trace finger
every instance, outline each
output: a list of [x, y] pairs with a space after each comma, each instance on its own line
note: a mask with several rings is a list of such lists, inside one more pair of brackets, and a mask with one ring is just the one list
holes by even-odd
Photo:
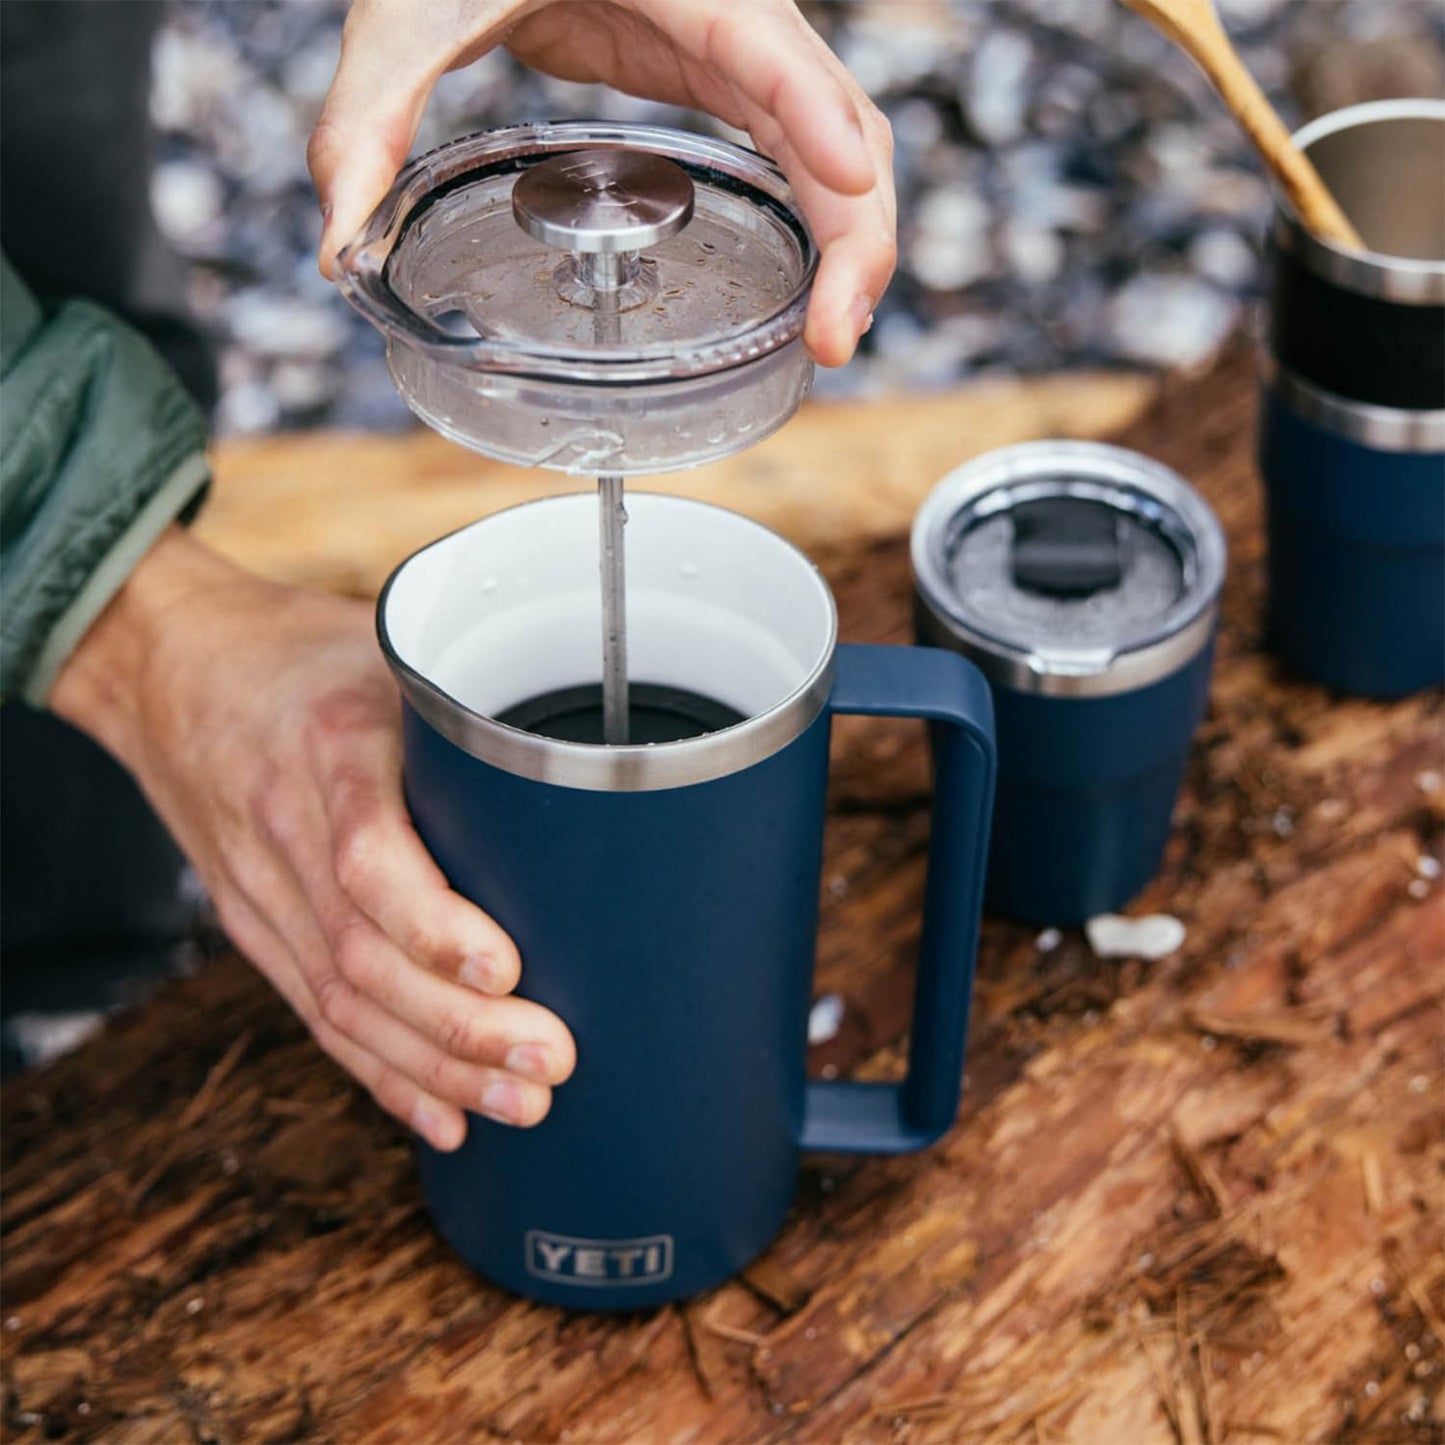
[[[534, 1044], [525, 1045], [532, 1057], [518, 1056], [516, 1042], [496, 1041], [483, 1029], [466, 1046], [499, 1050], [512, 1057], [509, 1068], [483, 1066], [455, 1056], [387, 1010], [332, 962], [306, 903], [278, 865], [267, 870], [265, 860], [252, 859], [225, 893], [237, 923], [264, 954], [268, 975], [285, 991], [321, 1045], [359, 1079], [383, 1107], [442, 1148], [456, 1147], [462, 1136], [450, 1111], [460, 1107], [508, 1124], [529, 1125], [538, 1122], [550, 1108], [551, 1089], [535, 1076], [550, 1065], [537, 1057]], [[503, 1003], [531, 1011], [525, 1021], [550, 1020], [555, 1031], [562, 1026], [541, 1007], [517, 999], [491, 1000], [454, 988], [459, 1001], [473, 1010]], [[437, 980], [408, 964], [412, 982], [438, 984]], [[519, 1077], [515, 1065], [534, 1074], [532, 1078]], [[256, 879], [266, 879], [258, 899]]]
[[436, 77], [425, 72], [408, 75], [399, 70], [378, 87], [372, 55], [352, 45], [345, 45], [332, 86], [307, 146], [307, 162], [322, 210], [323, 226], [318, 251], [320, 269], [329, 279], [336, 279], [336, 255], [360, 230], [391, 185], [410, 150]]
[[[331, 972], [339, 973], [349, 986], [456, 1057], [512, 1069], [541, 1083], [561, 1083], [575, 1067], [575, 1048], [570, 1033], [554, 1014], [527, 999], [488, 997], [459, 982], [440, 976], [415, 962], [345, 893], [333, 865], [333, 844], [322, 799], [316, 791], [292, 786], [267, 794], [258, 810], [258, 828], [269, 849], [260, 857], [248, 857], [246, 886], [252, 897], [263, 897], [319, 994]], [[438, 882], [436, 889], [444, 900], [455, 898]]]
[[349, 900], [388, 936], [405, 955], [442, 976], [495, 995], [511, 991], [520, 976], [521, 960], [513, 940], [487, 914], [451, 889], [410, 822], [402, 795], [399, 730], [377, 724], [375, 710], [364, 699], [356, 706], [334, 705], [320, 718], [310, 741], [310, 760], [318, 783], [331, 852], [330, 866]]
[[[333, 1036], [359, 1046], [386, 1066], [394, 1078], [379, 1077], [373, 1090], [383, 1086], [391, 1095], [406, 1098], [423, 1095], [506, 1124], [528, 1127], [541, 1121], [550, 1109], [552, 1092], [547, 1085], [522, 1078], [512, 1071], [468, 1063], [444, 1051], [334, 973], [328, 976], [316, 997], [324, 1027], [315, 1030], [324, 1047]], [[377, 1094], [384, 1107], [392, 1108], [387, 1097]]]
[[804, 329], [804, 344], [819, 364], [834, 367], [845, 365], [853, 357], [860, 339], [872, 325], [874, 309], [894, 266], [891, 243], [880, 242], [876, 237], [854, 233], [824, 246]]
[[684, 6], [662, 0], [634, 0], [635, 7], [694, 61], [722, 78], [752, 105], [775, 119], [803, 165], [822, 185], [844, 194], [864, 194], [873, 187], [874, 175], [860, 118], [844, 69], [791, 3], [740, 3], [736, 0], [707, 0]]
[[785, 148], [780, 160], [789, 175], [822, 253], [814, 282], [804, 332], [804, 343], [820, 365], [841, 366], [851, 358], [861, 337], [871, 324], [873, 310], [889, 283], [897, 262], [896, 226], [891, 181], [866, 197], [840, 197], [817, 186], [811, 177], [790, 171], [791, 160]]
[[496, 996], [511, 991], [520, 977], [521, 959], [513, 941], [489, 915], [452, 890], [407, 818], [399, 791], [390, 798], [363, 772], [335, 774], [326, 798], [335, 874], [348, 898], [389, 937], [405, 955], [442, 975]]
[[[412, 963], [367, 919], [351, 910], [348, 920], [327, 930], [336, 970], [354, 991], [411, 1028], [453, 1059], [504, 1069], [530, 1081], [550, 1085], [563, 1083], [575, 1069], [576, 1053], [573, 1038], [557, 1016], [535, 1002], [515, 997], [490, 998], [438, 977]], [[366, 1039], [371, 1046], [380, 1048], [379, 1039]]]
[[318, 1045], [369, 1092], [378, 1105], [442, 1152], [458, 1148], [465, 1138], [466, 1120], [461, 1109], [388, 1066], [381, 1058], [336, 1029], [325, 1018], [307, 979], [283, 938], [234, 886], [215, 890], [223, 926], [237, 948], [261, 970], [310, 1030]]
[[[557, 1084], [569, 1077], [576, 1065], [575, 1045], [565, 1025], [552, 1013], [534, 1002], [513, 997], [488, 997], [415, 963], [345, 894], [332, 865], [332, 846], [322, 799], [314, 790], [291, 786], [268, 797], [258, 822], [270, 852], [247, 862], [251, 895], [263, 894], [318, 995], [332, 986], [329, 976], [336, 973], [354, 990], [455, 1058], [509, 1070], [538, 1083]], [[384, 1053], [380, 1038], [357, 1035], [358, 1041]], [[347, 1008], [344, 1018], [362, 1021], [371, 1016]], [[339, 1016], [331, 1021], [345, 1031], [346, 1025]], [[278, 876], [283, 864], [289, 876]]]
[[483, 53], [487, 35], [507, 22], [522, 0], [497, 0], [477, 7], [465, 32], [457, 30], [451, 8], [393, 0], [356, 0], [346, 20], [337, 70], [308, 146], [308, 163], [323, 212], [323, 232], [318, 255], [323, 274], [335, 278], [335, 254], [356, 235], [393, 182], [414, 141], [425, 105], [438, 79], [461, 50]]

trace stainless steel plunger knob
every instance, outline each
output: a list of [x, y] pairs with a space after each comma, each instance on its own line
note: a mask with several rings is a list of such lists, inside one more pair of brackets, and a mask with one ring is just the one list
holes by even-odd
[[[643, 268], [639, 252], [676, 234], [693, 218], [694, 182], [682, 167], [663, 157], [640, 151], [596, 149], [554, 156], [531, 167], [515, 183], [512, 199], [514, 219], [533, 237], [570, 254], [552, 277], [558, 294], [574, 305], [613, 314], [634, 308], [654, 296], [658, 284], [652, 267]], [[617, 340], [610, 334], [597, 338], [605, 343]]]
[[644, 152], [612, 149], [597, 149], [556, 155], [529, 168], [517, 181], [512, 195], [515, 220], [533, 237], [559, 249], [586, 254], [612, 254], [636, 252], [659, 243], [684, 228], [694, 213], [694, 185], [686, 170], [666, 158]]

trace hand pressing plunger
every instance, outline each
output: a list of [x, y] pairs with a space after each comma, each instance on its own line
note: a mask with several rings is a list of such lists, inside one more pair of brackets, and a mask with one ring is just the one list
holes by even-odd
[[[660, 156], [615, 149], [558, 155], [531, 168], [518, 180], [513, 192], [513, 214], [532, 237], [569, 252], [554, 274], [554, 285], [564, 300], [593, 311], [595, 340], [601, 348], [620, 344], [622, 313], [649, 301], [656, 288], [656, 272], [642, 270], [640, 252], [678, 233], [693, 216], [694, 186], [684, 169]], [[608, 745], [625, 745], [629, 740], [623, 477], [614, 474], [598, 477], [601, 588], [604, 738]]]

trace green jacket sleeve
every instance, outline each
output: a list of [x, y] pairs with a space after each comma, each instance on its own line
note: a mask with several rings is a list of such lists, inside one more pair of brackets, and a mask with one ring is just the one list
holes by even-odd
[[194, 500], [208, 480], [204, 420], [173, 373], [145, 339], [113, 315], [84, 299], [42, 307], [6, 260], [0, 256], [0, 696], [19, 696], [41, 706], [69, 653], [166, 526]]

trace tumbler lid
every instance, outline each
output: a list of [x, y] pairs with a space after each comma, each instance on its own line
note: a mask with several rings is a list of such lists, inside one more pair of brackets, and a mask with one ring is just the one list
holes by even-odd
[[1225, 555], [1223, 534], [1207, 504], [1172, 470], [1128, 450], [1091, 443], [1041, 442], [1007, 448], [963, 465], [937, 484], [913, 524], [912, 555], [922, 622], [931, 639], [967, 652], [994, 681], [1025, 691], [1086, 695], [1132, 690], [1171, 672], [1197, 654], [1212, 632]]
[[[499, 418], [497, 401], [547, 414], [578, 414], [579, 394], [598, 429], [625, 433], [656, 396], [676, 400], [678, 386], [706, 376], [723, 382], [735, 413], [755, 404], [768, 426], [733, 426], [719, 456], [775, 427], [777, 396], [749, 393], [749, 384], [780, 380], [766, 360], [800, 339], [818, 254], [788, 184], [773, 163], [736, 145], [658, 127], [570, 123], [513, 127], [466, 137], [438, 148], [408, 166], [361, 232], [340, 254], [341, 286], [350, 301], [386, 335], [392, 373], [415, 410], [440, 430], [485, 452], [517, 460], [516, 418]], [[679, 465], [702, 460], [684, 422], [677, 449]], [[646, 470], [661, 470], [668, 456], [652, 453]], [[716, 386], [699, 408], [717, 412]]]

